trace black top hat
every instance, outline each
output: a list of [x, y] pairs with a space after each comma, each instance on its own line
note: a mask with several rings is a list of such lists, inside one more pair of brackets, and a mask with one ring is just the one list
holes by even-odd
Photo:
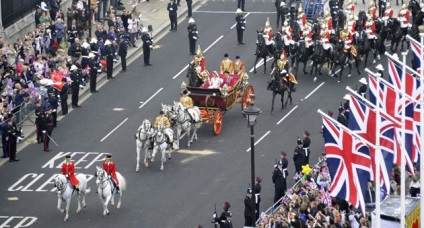
[[72, 157], [70, 156], [72, 155], [66, 155], [65, 158], [67, 158], [67, 159]]
[[189, 91], [185, 90], [183, 92], [184, 95], [188, 94], [188, 92]]
[[226, 53], [225, 52], [224, 57], [229, 57], [228, 53]]
[[107, 158], [112, 158], [112, 155], [111, 154], [107, 154], [106, 157]]
[[238, 55], [234, 58], [239, 59], [240, 59], [240, 55], [239, 57]]
[[297, 140], [297, 145], [303, 145], [303, 141], [300, 139]]

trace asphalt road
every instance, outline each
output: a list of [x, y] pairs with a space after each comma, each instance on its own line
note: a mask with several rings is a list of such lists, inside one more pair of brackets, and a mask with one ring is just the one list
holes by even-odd
[[[92, 95], [82, 103], [82, 108], [67, 115], [53, 132], [53, 137], [60, 147], [51, 143], [52, 153], [42, 152], [42, 145], [34, 144], [27, 147], [19, 155], [20, 163], [7, 163], [0, 167], [2, 176], [0, 188], [1, 203], [0, 214], [0, 227], [29, 225], [33, 227], [118, 227], [196, 227], [198, 223], [211, 228], [210, 222], [215, 203], [219, 214], [225, 200], [232, 204], [234, 227], [243, 227], [243, 201], [250, 178], [250, 138], [246, 120], [242, 117], [240, 105], [236, 105], [224, 115], [224, 122], [221, 134], [214, 137], [211, 126], [203, 125], [198, 131], [199, 140], [190, 147], [186, 147], [187, 138], [182, 139], [180, 151], [176, 151], [166, 164], [163, 172], [159, 171], [159, 158], [146, 169], [141, 163], [141, 172], [135, 172], [135, 142], [132, 136], [143, 120], [147, 118], [153, 121], [161, 107], [161, 103], [170, 104], [179, 99], [180, 85], [185, 79], [185, 68], [190, 59], [185, 20], [177, 32], [168, 34], [157, 43], [157, 48], [152, 51], [151, 67], [144, 67], [142, 57], [129, 66], [127, 71], [103, 86], [98, 94]], [[255, 89], [257, 106], [263, 111], [255, 128], [256, 175], [263, 177], [261, 210], [271, 206], [274, 192], [271, 177], [274, 162], [281, 150], [288, 152], [290, 178], [288, 185], [294, 185], [292, 156], [297, 137], [305, 130], [311, 131], [311, 161], [315, 161], [324, 148], [320, 133], [321, 121], [316, 109], [332, 110], [335, 114], [344, 94], [346, 86], [356, 87], [360, 78], [353, 70], [351, 78], [344, 77], [342, 83], [338, 84], [336, 79], [328, 76], [326, 68], [315, 84], [310, 75], [298, 75], [297, 93], [293, 93], [294, 102], [282, 112], [278, 111], [280, 104], [276, 101], [276, 112], [271, 113], [271, 93], [265, 89], [270, 74], [263, 74], [261, 66], [257, 74], [249, 73], [249, 82]], [[194, 15], [199, 31], [199, 42], [206, 58], [206, 68], [216, 71], [224, 54], [228, 53], [232, 59], [239, 54], [249, 70], [253, 67], [256, 31], [263, 26], [268, 15], [273, 23], [276, 15], [262, 12], [274, 12], [273, 2], [247, 1], [247, 11], [254, 9], [247, 17], [246, 45], [237, 45], [235, 28], [231, 29], [235, 23], [234, 2], [208, 1]], [[87, 198], [87, 207], [80, 214], [76, 214], [76, 199], [71, 203], [70, 221], [63, 223], [63, 216], [56, 208], [57, 199], [51, 179], [58, 173], [65, 154], [71, 154], [76, 164], [78, 173], [94, 175], [96, 165], [100, 165], [105, 153], [112, 153], [120, 171], [127, 179], [128, 189], [124, 193], [121, 209], [112, 208], [109, 216], [103, 217], [99, 198], [95, 192], [94, 179], [89, 182], [92, 191]]]

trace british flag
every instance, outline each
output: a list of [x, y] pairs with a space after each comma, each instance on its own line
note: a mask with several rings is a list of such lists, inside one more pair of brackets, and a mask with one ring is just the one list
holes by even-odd
[[415, 42], [410, 42], [411, 48], [413, 55], [413, 67], [419, 74], [423, 70], [422, 67], [421, 58], [422, 54], [422, 50], [421, 45]]
[[[374, 162], [372, 164], [373, 175], [376, 175], [377, 170], [376, 166], [378, 161], [380, 172], [380, 180], [384, 187], [387, 193], [390, 191], [390, 180], [391, 172], [394, 160], [396, 138], [395, 137], [395, 129], [400, 126], [388, 120], [389, 117], [385, 116], [384, 113], [380, 113], [380, 117], [379, 129], [377, 129], [377, 115], [376, 111], [372, 109], [362, 102], [353, 96], [350, 96], [350, 108], [349, 129], [365, 139], [370, 143], [376, 145], [377, 143], [377, 137], [379, 137], [379, 143], [381, 151], [377, 157], [377, 151], [372, 147], [369, 148], [371, 157]], [[375, 180], [375, 176], [371, 179]]]
[[[377, 80], [374, 76], [370, 75], [369, 78], [369, 87], [370, 101], [375, 105], [377, 105], [377, 99], [379, 100], [380, 106], [385, 113], [392, 117], [399, 122], [401, 122], [403, 113], [402, 106], [402, 95], [390, 87], [381, 82], [380, 82], [378, 86]], [[413, 103], [406, 104], [405, 119], [405, 140], [403, 143], [400, 141], [401, 137], [401, 129], [397, 127], [394, 130], [396, 139], [398, 139], [394, 146], [396, 151], [394, 160], [396, 165], [400, 165], [401, 158], [402, 154], [402, 148], [398, 145], [403, 145], [407, 153], [405, 155], [406, 161], [406, 165], [409, 171], [413, 173], [413, 167], [412, 158], [418, 155], [412, 155], [418, 151], [414, 150], [413, 149], [414, 119], [413, 121], [414, 111]]]
[[323, 125], [326, 130], [324, 134], [325, 149], [330, 176], [333, 182], [329, 190], [331, 196], [346, 200], [364, 213], [365, 209], [365, 195], [368, 181], [371, 180], [371, 159], [368, 146], [339, 125], [336, 121], [328, 119], [323, 116]]

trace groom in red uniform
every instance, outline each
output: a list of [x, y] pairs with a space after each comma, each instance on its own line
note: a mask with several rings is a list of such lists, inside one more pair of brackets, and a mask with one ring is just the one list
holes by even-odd
[[118, 194], [120, 193], [119, 184], [119, 182], [116, 173], [116, 165], [112, 160], [112, 155], [108, 154], [107, 156], [106, 154], [106, 159], [103, 164], [103, 168], [109, 176], [111, 176], [115, 186]]
[[61, 173], [66, 176], [71, 183], [71, 184], [75, 189], [78, 193], [79, 191], [79, 187], [78, 189], [79, 182], [77, 178], [75, 176], [75, 172], [74, 174], [75, 169], [74, 164], [71, 160], [71, 156], [70, 155], [66, 155], [65, 160], [66, 161], [62, 164]]

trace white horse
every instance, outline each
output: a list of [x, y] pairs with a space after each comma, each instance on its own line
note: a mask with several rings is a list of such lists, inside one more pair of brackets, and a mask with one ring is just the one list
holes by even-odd
[[[165, 128], [164, 123], [159, 121], [154, 137], [153, 136], [154, 144], [152, 155], [151, 162], [155, 162], [154, 161], [155, 156], [158, 151], [162, 154], [161, 159], [161, 165], [160, 170], [163, 171], [164, 169], [164, 164], [166, 161], [166, 150], [169, 146], [170, 148], [170, 152], [168, 154], [168, 159], [171, 159], [171, 148], [173, 147], [168, 144], [167, 137], [168, 134], [168, 138], [173, 137], [173, 133], [171, 128]], [[165, 132], [168, 131], [170, 132]]]
[[148, 167], [148, 159], [152, 158], [151, 157], [147, 147], [149, 147], [151, 142], [150, 137], [152, 136], [153, 132], [151, 125], [151, 123], [149, 120], [145, 119], [142, 124], [138, 129], [134, 136], [136, 140], [137, 161], [136, 168], [137, 173], [139, 170], [140, 153], [143, 148], [145, 151], [144, 163], [145, 167]]
[[[116, 189], [113, 184], [111, 179], [104, 169], [98, 166], [96, 166], [97, 170], [96, 175], [97, 179], [96, 180], [96, 185], [98, 185], [98, 194], [103, 206], [103, 216], [109, 215], [109, 211], [107, 207], [110, 201], [112, 206], [115, 204], [114, 199], [114, 197], [116, 193]], [[116, 172], [117, 177], [119, 182], [119, 187], [120, 191], [119, 196], [119, 200], [117, 204], [117, 209], [119, 209], [121, 205], [122, 194], [126, 189], [126, 181], [124, 177], [118, 172]]]
[[[184, 106], [179, 102], [174, 102], [173, 110], [175, 111], [175, 116], [173, 117], [176, 121], [177, 127], [177, 134], [176, 143], [179, 148], [179, 142], [182, 131], [187, 133], [188, 142], [187, 146], [190, 147], [191, 143], [193, 143], [194, 140], [197, 141], [197, 128], [200, 127], [201, 123], [200, 111], [198, 107], [194, 107], [186, 110]], [[191, 115], [193, 119], [190, 118]], [[195, 123], [192, 122], [194, 121]]]
[[[55, 186], [57, 190], [58, 200], [57, 209], [63, 213], [65, 213], [64, 221], [67, 221], [69, 217], [68, 212], [69, 214], [69, 209], [72, 195], [77, 192], [73, 187], [70, 182], [64, 174], [58, 174], [54, 180]], [[79, 213], [81, 212], [81, 202], [84, 209], [86, 206], [85, 200], [86, 194], [90, 192], [90, 189], [87, 189], [87, 177], [83, 174], [79, 174], [75, 177], [80, 183], [78, 187], [80, 192], [77, 194], [78, 206], [76, 212]], [[62, 202], [66, 202], [66, 206], [64, 210], [61, 207]]]

